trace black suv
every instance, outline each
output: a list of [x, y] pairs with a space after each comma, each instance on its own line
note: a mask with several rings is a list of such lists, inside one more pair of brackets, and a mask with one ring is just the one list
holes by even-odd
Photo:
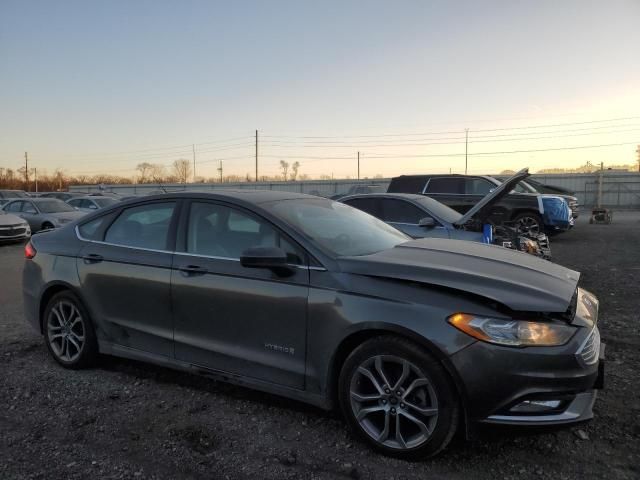
[[[388, 193], [419, 193], [433, 198], [464, 214], [501, 183], [491, 177], [451, 174], [440, 174], [438, 175], [405, 175], [393, 178], [388, 188]], [[555, 225], [548, 225], [545, 221], [544, 211], [540, 197], [536, 195], [513, 192], [501, 198], [499, 202], [491, 207], [489, 218], [490, 222], [498, 225], [511, 222], [527, 233], [536, 234], [545, 232], [554, 233], [562, 229]]]

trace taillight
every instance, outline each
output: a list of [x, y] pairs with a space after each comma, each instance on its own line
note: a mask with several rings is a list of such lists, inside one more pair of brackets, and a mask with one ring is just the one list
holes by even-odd
[[36, 256], [37, 252], [37, 251], [31, 242], [29, 242], [25, 245], [25, 249], [24, 251], [26, 260], [27, 259], [32, 259]]

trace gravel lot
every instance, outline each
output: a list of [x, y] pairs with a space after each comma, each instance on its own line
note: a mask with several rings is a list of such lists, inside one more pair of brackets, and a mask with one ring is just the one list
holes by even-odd
[[594, 421], [569, 429], [535, 433], [486, 427], [480, 437], [468, 443], [459, 438], [437, 459], [414, 464], [376, 455], [349, 434], [339, 416], [288, 400], [141, 363], [104, 357], [99, 368], [76, 372], [64, 370], [49, 357], [41, 338], [23, 322], [21, 294], [22, 245], [0, 246], [0, 460], [0, 479], [44, 478], [49, 479], [87, 478], [228, 479], [345, 478], [414, 479], [617, 478], [640, 478], [640, 400], [638, 384], [640, 365], [639, 298], [640, 260], [640, 212], [617, 213], [612, 225], [588, 225], [584, 215], [573, 232], [551, 239], [555, 261], [583, 272], [582, 285], [597, 294], [601, 301], [600, 322], [603, 340], [607, 343], [607, 384], [596, 404]]

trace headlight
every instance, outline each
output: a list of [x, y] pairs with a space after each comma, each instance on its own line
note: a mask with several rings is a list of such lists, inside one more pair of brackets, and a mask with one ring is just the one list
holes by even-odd
[[481, 317], [463, 313], [457, 313], [448, 318], [449, 323], [465, 333], [479, 340], [500, 345], [521, 347], [528, 346], [556, 346], [565, 344], [575, 333], [575, 327], [561, 324]]

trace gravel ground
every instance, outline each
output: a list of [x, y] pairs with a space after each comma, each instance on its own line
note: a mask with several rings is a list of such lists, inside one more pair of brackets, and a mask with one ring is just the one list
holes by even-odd
[[479, 438], [469, 442], [457, 438], [441, 456], [427, 461], [410, 463], [378, 456], [349, 434], [339, 416], [284, 399], [137, 362], [104, 357], [96, 369], [75, 372], [62, 369], [49, 356], [41, 339], [23, 321], [20, 291], [22, 260], [22, 245], [0, 246], [0, 446], [0, 479], [44, 478], [49, 479], [95, 478], [284, 479], [292, 478], [433, 479], [447, 478], [506, 479], [640, 478], [640, 407], [638, 383], [640, 335], [638, 331], [638, 281], [640, 277], [640, 212], [617, 213], [613, 225], [588, 225], [584, 216], [572, 232], [553, 238], [552, 249], [557, 262], [583, 272], [582, 285], [597, 294], [601, 301], [600, 325], [607, 348], [607, 384], [596, 404], [594, 421], [564, 430], [537, 432], [485, 428]]

